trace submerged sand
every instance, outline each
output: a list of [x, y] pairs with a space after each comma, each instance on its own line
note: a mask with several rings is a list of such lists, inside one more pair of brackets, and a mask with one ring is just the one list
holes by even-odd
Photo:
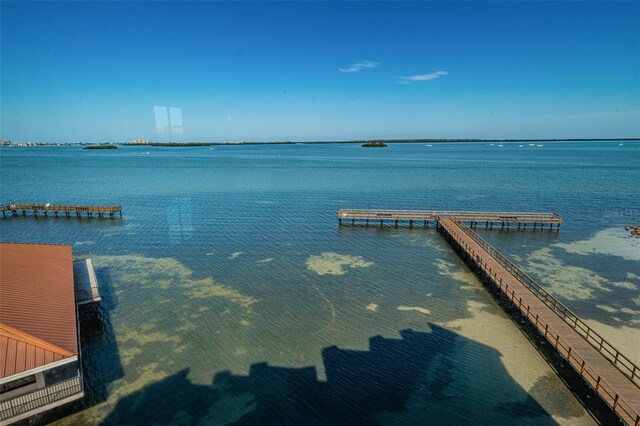
[[363, 268], [372, 266], [374, 263], [369, 261], [365, 261], [362, 256], [358, 256], [346, 255], [333, 252], [325, 252], [320, 255], [313, 255], [308, 258], [306, 263], [308, 269], [320, 275], [344, 275], [348, 269]]
[[[209, 334], [208, 330], [196, 325], [203, 323], [202, 318], [229, 328], [228, 334], [206, 336], [227, 342], [239, 335], [237, 330], [251, 325], [249, 319], [253, 314], [253, 306], [258, 300], [244, 294], [230, 286], [216, 282], [212, 277], [196, 278], [191, 270], [175, 259], [169, 258], [152, 258], [139, 255], [121, 255], [117, 256], [94, 256], [93, 260], [95, 267], [109, 271], [109, 280], [100, 284], [113, 291], [112, 301], [106, 302], [103, 298], [103, 304], [112, 305], [117, 309], [119, 305], [125, 305], [126, 309], [118, 309], [118, 315], [112, 315], [113, 336], [124, 375], [109, 383], [106, 400], [79, 412], [59, 420], [59, 424], [99, 424], [103, 422], [119, 401], [169, 377], [188, 356], [188, 352], [194, 350], [193, 342], [187, 341], [189, 334], [198, 333]], [[143, 290], [151, 290], [152, 298], [141, 299], [135, 307], [129, 306], [128, 295]], [[155, 312], [166, 304], [173, 314], [159, 322]], [[146, 317], [146, 322], [139, 323], [140, 319]]]
[[[479, 291], [470, 293], [471, 297], [467, 302], [468, 317], [445, 322], [435, 322], [474, 342], [474, 344], [463, 342], [448, 363], [452, 377], [450, 394], [452, 399], [443, 404], [443, 411], [455, 410], [472, 413], [475, 409], [482, 410], [476, 421], [480, 424], [510, 423], [514, 420], [503, 411], [506, 406], [517, 406], [524, 403], [527, 398], [532, 398], [560, 425], [591, 425], [596, 423], [589, 414], [576, 399], [519, 328], [504, 312], [489, 295], [475, 276], [455, 267], [450, 262], [438, 261], [439, 274], [450, 276], [460, 283], [462, 287]], [[479, 343], [493, 349], [498, 353], [500, 361], [506, 371], [505, 377], [487, 377], [487, 381], [468, 380], [477, 375], [486, 361], [478, 358], [480, 354], [476, 352], [475, 343]], [[549, 424], [549, 419], [545, 416], [520, 418], [520, 424]], [[508, 393], [503, 390], [509, 386], [508, 378], [521, 387], [523, 392], [513, 389]], [[479, 399], [466, 398], [461, 395], [481, 395]], [[486, 412], [487, 405], [494, 405], [495, 409], [490, 412]], [[505, 400], [506, 394], [514, 396], [512, 400]]]
[[601, 254], [621, 257], [628, 260], [640, 261], [640, 239], [634, 238], [629, 236], [629, 232], [621, 228], [610, 228], [597, 232], [592, 238], [569, 243], [557, 243], [552, 245], [563, 249], [570, 253], [585, 255], [592, 254]]
[[594, 292], [611, 292], [612, 288], [638, 289], [638, 286], [631, 277], [628, 281], [612, 281], [588, 269], [567, 264], [558, 259], [553, 253], [551, 248], [543, 248], [533, 252], [527, 257], [526, 270], [538, 276], [541, 280], [541, 284], [549, 291], [563, 300], [584, 300], [594, 298]]

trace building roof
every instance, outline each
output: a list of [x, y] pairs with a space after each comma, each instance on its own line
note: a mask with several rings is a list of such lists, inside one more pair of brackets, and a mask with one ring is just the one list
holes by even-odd
[[0, 243], [0, 379], [73, 356], [78, 354], [77, 324], [71, 246], [65, 245], [55, 245]]
[[4, 378], [76, 355], [70, 352], [12, 328], [4, 324], [0, 324], [0, 378]]

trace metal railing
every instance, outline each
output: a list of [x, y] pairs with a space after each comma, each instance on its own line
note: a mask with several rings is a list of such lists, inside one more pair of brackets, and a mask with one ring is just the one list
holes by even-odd
[[[450, 227], [440, 222], [440, 226], [444, 228], [449, 236], [454, 239], [459, 246], [466, 249], [467, 253], [474, 257], [474, 261], [481, 269], [509, 299], [536, 327], [554, 347], [587, 382], [593, 387], [595, 391], [620, 417], [626, 424], [638, 426], [640, 422], [640, 416], [627, 401], [616, 392], [613, 387], [590, 366], [586, 361], [573, 351], [571, 347], [549, 323], [545, 323], [533, 309], [511, 288], [479, 257], [475, 257], [475, 252], [467, 246], [457, 232]], [[496, 253], [503, 257], [500, 253], [478, 236], [479, 241], [470, 233], [475, 233], [459, 222], [455, 222], [459, 227], [506, 268], [495, 255], [486, 248], [487, 245]], [[631, 376], [620, 369], [620, 365], [616, 365], [621, 372], [631, 379], [637, 386], [637, 367], [627, 360], [633, 367]], [[618, 357], [623, 356], [612, 347]], [[571, 312], [563, 304], [562, 306], [567, 312]], [[561, 305], [555, 298], [555, 305]], [[571, 327], [572, 323], [563, 318]], [[545, 301], [546, 306], [552, 307]], [[541, 300], [540, 295], [534, 292]], [[538, 288], [543, 289], [534, 283]], [[608, 357], [604, 357], [611, 361]], [[605, 343], [602, 338], [598, 336]]]
[[33, 392], [0, 402], [0, 420], [6, 420], [63, 399], [83, 391], [82, 385], [80, 377], [74, 377], [74, 378], [55, 384]]

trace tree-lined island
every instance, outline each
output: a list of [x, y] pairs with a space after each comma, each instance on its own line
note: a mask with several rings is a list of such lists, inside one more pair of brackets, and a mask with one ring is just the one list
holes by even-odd
[[380, 141], [373, 141], [362, 144], [362, 147], [387, 147], [387, 146], [384, 142]]
[[41, 146], [74, 146], [93, 147], [87, 149], [114, 149], [120, 146], [178, 147], [195, 147], [241, 145], [284, 145], [307, 144], [360, 144], [364, 147], [383, 147], [389, 144], [412, 143], [518, 143], [578, 142], [591, 142], [614, 141], [618, 142], [631, 141], [640, 141], [640, 137], [631, 137], [629, 138], [584, 138], [522, 139], [499, 139], [459, 138], [445, 139], [441, 138], [399, 139], [346, 140], [342, 141], [248, 141], [208, 142], [149, 142], [144, 144], [127, 142], [118, 142], [96, 143], [77, 142], [55, 143], [33, 142], [0, 141], [0, 146], [22, 147]]
[[117, 149], [118, 147], [114, 145], [90, 145], [92, 146], [87, 146], [82, 149], [89, 150], [110, 150]]

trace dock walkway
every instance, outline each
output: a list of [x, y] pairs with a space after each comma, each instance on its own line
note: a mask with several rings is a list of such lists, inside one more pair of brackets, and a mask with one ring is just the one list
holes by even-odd
[[518, 228], [533, 224], [535, 229], [539, 224], [542, 229], [547, 223], [551, 230], [555, 224], [558, 230], [563, 219], [559, 214], [544, 212], [493, 212], [471, 211], [448, 211], [426, 210], [399, 210], [377, 209], [339, 209], [338, 218], [340, 224], [345, 220], [351, 220], [354, 225], [356, 220], [365, 222], [374, 221], [380, 221], [381, 226], [385, 221], [394, 221], [396, 226], [401, 221], [408, 221], [411, 226], [416, 222], [424, 222], [425, 227], [432, 221], [436, 221], [438, 217], [455, 217], [460, 221], [467, 222], [474, 227], [484, 222], [485, 226], [493, 228], [494, 223], [501, 223], [503, 228], [518, 224]]
[[462, 222], [467, 222], [472, 226], [478, 222], [500, 222], [545, 224], [560, 226], [563, 217], [553, 213], [491, 212], [461, 212], [398, 210], [368, 210], [342, 209], [337, 212], [341, 225], [343, 220], [379, 220], [381, 225], [387, 220], [400, 221], [425, 221], [425, 226], [433, 220], [440, 232], [461, 257], [476, 270], [478, 274], [505, 295], [539, 331], [554, 348], [612, 409], [626, 425], [640, 426], [640, 369], [576, 315], [475, 232]]
[[85, 259], [74, 259], [73, 264], [74, 285], [76, 304], [79, 305], [101, 301], [101, 296], [99, 290], [97, 279], [91, 258], [87, 258]]
[[19, 214], [26, 216], [30, 213], [37, 217], [39, 212], [42, 212], [45, 217], [52, 213], [54, 217], [58, 217], [59, 213], [67, 217], [71, 217], [74, 213], [76, 217], [81, 217], [85, 215], [90, 218], [95, 214], [100, 218], [104, 217], [108, 214], [111, 219], [118, 215], [122, 218], [122, 206], [108, 206], [86, 205], [60, 205], [45, 203], [36, 204], [32, 203], [12, 203], [8, 204], [0, 205], [0, 210], [4, 218], [6, 212], [10, 212], [13, 217]]
[[634, 364], [601, 337], [574, 314], [514, 265], [472, 230], [453, 217], [438, 218], [439, 228], [445, 237], [468, 261], [477, 266], [490, 281], [495, 286], [510, 300], [545, 337], [549, 342], [627, 425], [638, 425], [640, 421], [640, 372]]

